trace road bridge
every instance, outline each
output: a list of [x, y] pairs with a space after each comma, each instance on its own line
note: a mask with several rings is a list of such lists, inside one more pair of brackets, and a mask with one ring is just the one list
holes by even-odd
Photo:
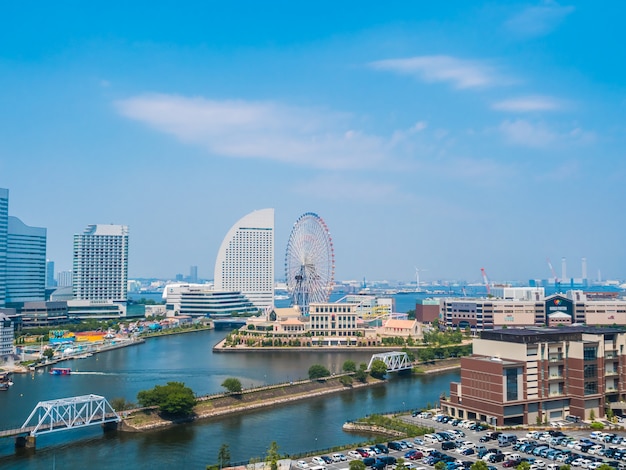
[[0, 437], [16, 436], [16, 446], [34, 448], [36, 443], [36, 437], [43, 434], [60, 431], [83, 428], [88, 426], [99, 425], [109, 428], [114, 427], [122, 420], [104, 397], [92, 394], [39, 402], [21, 427], [7, 430], [0, 431]]

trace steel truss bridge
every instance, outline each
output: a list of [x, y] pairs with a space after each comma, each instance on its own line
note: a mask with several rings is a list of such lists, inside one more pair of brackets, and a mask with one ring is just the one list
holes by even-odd
[[[87, 395], [39, 402], [21, 427], [15, 429], [0, 431], [0, 437], [15, 436], [24, 440], [26, 447], [35, 447], [35, 437], [44, 434], [60, 431], [82, 428], [95, 425], [111, 426], [121, 421], [120, 417], [104, 397], [91, 394]], [[26, 434], [26, 438], [22, 437]]]
[[392, 351], [394, 352], [380, 353], [374, 354], [371, 358], [367, 369], [370, 370], [374, 361], [377, 360], [382, 360], [386, 364], [387, 368], [387, 372], [392, 372], [405, 370], [412, 369], [413, 367], [412, 363], [409, 359], [408, 355], [404, 352]]

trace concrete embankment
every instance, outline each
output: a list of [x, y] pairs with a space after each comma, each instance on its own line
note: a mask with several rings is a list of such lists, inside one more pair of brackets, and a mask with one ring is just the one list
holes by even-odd
[[363, 387], [382, 385], [386, 382], [370, 378], [367, 383], [355, 383], [350, 387], [346, 387], [339, 382], [339, 378], [331, 378], [323, 381], [303, 381], [259, 388], [245, 391], [239, 395], [223, 394], [200, 398], [198, 403], [194, 409], [195, 414], [187, 418], [169, 420], [162, 417], [154, 409], [146, 410], [137, 410], [129, 414], [123, 421], [120, 431], [140, 432], [147, 431], [177, 424], [255, 410], [326, 395]]

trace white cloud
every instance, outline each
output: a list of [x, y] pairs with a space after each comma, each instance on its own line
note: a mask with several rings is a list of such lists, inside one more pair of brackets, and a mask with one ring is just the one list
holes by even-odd
[[559, 144], [568, 144], [575, 143], [586, 144], [595, 141], [595, 134], [591, 132], [585, 131], [577, 127], [567, 131], [563, 132], [553, 130], [544, 123], [533, 123], [527, 120], [518, 119], [516, 120], [506, 120], [499, 125], [499, 130], [504, 137], [509, 143], [534, 148], [544, 148]]
[[291, 107], [272, 102], [232, 101], [220, 101], [161, 94], [153, 94], [133, 97], [116, 102], [116, 107], [122, 115], [174, 136], [183, 142], [205, 146], [212, 153], [227, 157], [269, 159], [303, 166], [333, 169], [374, 167], [386, 158], [386, 139], [350, 129], [348, 115], [311, 108]]
[[563, 108], [562, 103], [550, 97], [542, 96], [526, 96], [524, 97], [514, 98], [497, 102], [492, 105], [492, 109], [500, 111], [515, 112], [555, 111]]
[[378, 202], [386, 202], [392, 200], [397, 202], [410, 196], [399, 193], [396, 186], [387, 182], [384, 182], [379, 179], [373, 181], [369, 180], [355, 181], [343, 176], [333, 175], [323, 175], [312, 179], [308, 181], [299, 181], [292, 189], [295, 193], [305, 195], [310, 198], [313, 195], [320, 199], [347, 201], [356, 201], [370, 204]]
[[572, 6], [562, 6], [552, 0], [543, 1], [541, 5], [527, 8], [510, 19], [505, 23], [505, 27], [510, 31], [519, 37], [528, 38], [543, 36], [548, 34], [556, 28], [567, 16], [573, 12], [575, 8]]
[[407, 58], [381, 60], [368, 64], [375, 69], [390, 71], [402, 74], [414, 76], [427, 82], [447, 82], [452, 84], [455, 88], [462, 89], [493, 86], [499, 84], [503, 81], [492, 66], [479, 61], [465, 60], [443, 55], [435, 56], [419, 56]]

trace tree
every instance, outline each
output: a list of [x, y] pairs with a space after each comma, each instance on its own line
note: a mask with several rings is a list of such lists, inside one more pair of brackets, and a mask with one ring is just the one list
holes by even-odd
[[[528, 470], [530, 469], [530, 465], [529, 462], [525, 461], [522, 461], [517, 467], [516, 466], [517, 470]], [[485, 469], [472, 469], [471, 467], [471, 470], [487, 470]]]
[[592, 409], [591, 409], [589, 414], [589, 418], [591, 421], [595, 420], [595, 411]]
[[312, 380], [330, 376], [330, 372], [327, 368], [322, 365], [318, 364], [314, 364], [309, 368], [308, 373], [310, 379]]
[[398, 458], [397, 461], [396, 470], [406, 470], [405, 462], [403, 458]]
[[367, 380], [367, 374], [365, 370], [360, 369], [355, 372], [354, 377], [357, 380], [363, 383], [365, 383]]
[[366, 470], [366, 466], [363, 462], [362, 460], [351, 460], [349, 464], [349, 470]]
[[383, 361], [379, 359], [373, 361], [371, 367], [370, 371], [370, 375], [375, 378], [382, 379], [384, 378], [387, 372], [387, 366], [384, 361]]
[[346, 360], [343, 364], [342, 369], [345, 372], [356, 372], [356, 364], [354, 361], [350, 360]]
[[270, 465], [270, 470], [278, 470], [278, 460], [280, 459], [280, 455], [278, 451], [278, 446], [276, 442], [272, 441], [267, 451], [266, 458], [266, 463]]
[[43, 356], [48, 359], [51, 359], [54, 355], [54, 350], [50, 348], [48, 348], [43, 351]]
[[231, 456], [230, 454], [229, 445], [227, 444], [222, 444], [218, 452], [218, 464], [220, 469], [224, 467], [230, 466], [230, 460]]
[[225, 388], [228, 392], [232, 393], [237, 394], [241, 393], [242, 389], [242, 385], [239, 379], [230, 377], [224, 380], [221, 386]]
[[607, 464], [602, 464], [596, 469], [601, 470], [614, 470], [614, 468]]
[[140, 391], [137, 396], [138, 403], [142, 406], [146, 407], [153, 406], [158, 406], [160, 412], [175, 415], [181, 415], [186, 416], [192, 414], [196, 401], [193, 391], [180, 382], [169, 382], [164, 386], [157, 385], [151, 390]]
[[[488, 470], [488, 466], [485, 462], [481, 460], [478, 460], [470, 466], [470, 470]], [[517, 468], [519, 469], [520, 467], [518, 466]]]
[[434, 465], [435, 470], [444, 470], [446, 469], [446, 465], [445, 462], [441, 461], [438, 462]]
[[110, 400], [110, 404], [112, 408], [116, 411], [122, 411], [131, 409], [135, 407], [135, 406], [132, 402], [127, 402], [125, 398], [119, 397], [117, 397]]

